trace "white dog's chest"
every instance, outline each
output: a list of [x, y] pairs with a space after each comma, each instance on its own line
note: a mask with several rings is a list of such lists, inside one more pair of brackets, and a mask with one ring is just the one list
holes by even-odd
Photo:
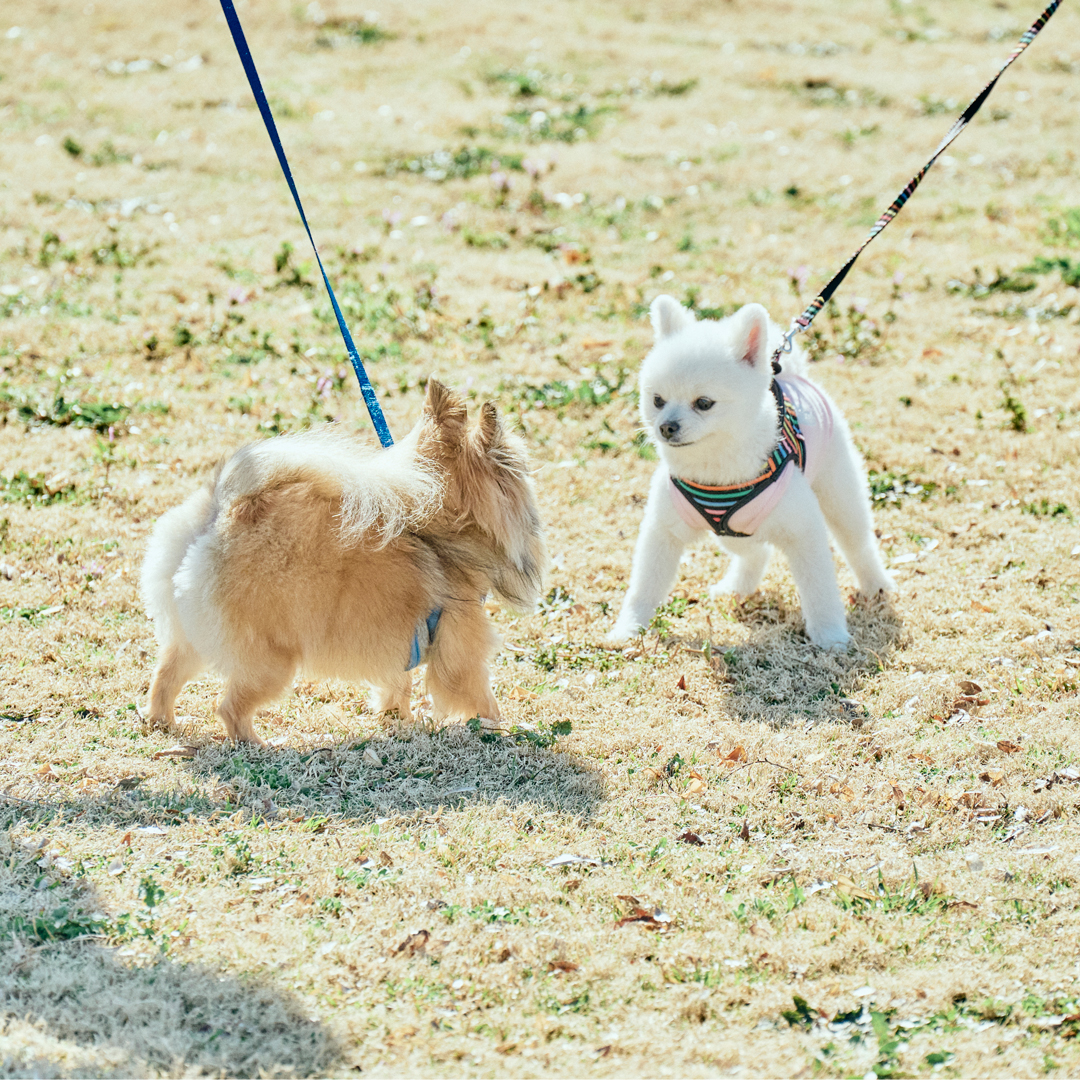
[[[693, 530], [711, 529], [719, 534], [751, 536], [764, 523], [780, 503], [798, 466], [795, 458], [791, 457], [781, 466], [770, 471], [768, 465], [762, 475], [743, 484], [713, 486], [681, 482], [681, 489], [672, 478], [668, 486], [673, 507], [682, 521]], [[825, 449], [832, 437], [834, 421], [832, 408], [828, 400], [814, 384], [799, 376], [788, 376], [777, 380], [795, 420], [794, 427], [786, 434], [781, 432], [781, 445], [796, 438], [801, 444], [799, 451], [807, 480], [812, 483], [817, 473]]]

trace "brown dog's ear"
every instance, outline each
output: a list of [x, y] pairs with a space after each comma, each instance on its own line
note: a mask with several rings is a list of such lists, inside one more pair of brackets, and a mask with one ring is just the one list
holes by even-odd
[[495, 405], [490, 402], [485, 402], [482, 407], [480, 421], [478, 427], [478, 438], [481, 449], [486, 452], [503, 441], [503, 425], [499, 414]]
[[424, 411], [425, 416], [439, 429], [442, 440], [449, 443], [459, 442], [463, 435], [468, 414], [465, 404], [461, 397], [434, 378], [430, 378], [427, 384]]

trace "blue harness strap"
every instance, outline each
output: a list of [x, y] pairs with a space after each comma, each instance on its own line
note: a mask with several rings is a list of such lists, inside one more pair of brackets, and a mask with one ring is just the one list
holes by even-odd
[[253, 94], [301, 219], [310, 241], [343, 339], [373, 425], [383, 447], [393, 446], [393, 440], [377, 397], [354, 343], [323, 265], [311, 231], [263, 88], [232, 0], [219, 0]]
[[[442, 609], [434, 609], [426, 618], [423, 623], [419, 625], [414, 633], [410, 649], [410, 655], [406, 670], [413, 670], [421, 663], [427, 650], [432, 644], [442, 613]], [[424, 636], [424, 641], [421, 641], [422, 632]]]

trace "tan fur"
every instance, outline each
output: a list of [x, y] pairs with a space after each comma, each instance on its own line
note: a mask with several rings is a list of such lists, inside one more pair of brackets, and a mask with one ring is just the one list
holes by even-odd
[[[375, 689], [373, 707], [410, 719], [411, 673], [405, 670], [415, 632], [433, 609], [444, 612], [424, 661], [436, 719], [471, 716], [499, 719], [499, 709], [490, 688], [489, 663], [500, 644], [482, 604], [492, 591], [516, 607], [528, 609], [537, 602], [546, 555], [523, 443], [505, 431], [494, 405], [484, 404], [479, 424], [470, 431], [465, 404], [458, 395], [431, 379], [420, 424], [393, 449], [373, 453], [341, 435], [321, 433], [285, 437], [242, 449], [219, 469], [211, 485], [160, 520], [153, 535], [143, 569], [143, 595], [162, 647], [150, 690], [149, 721], [170, 730], [175, 725], [174, 702], [185, 682], [207, 666], [227, 676], [227, 689], [218, 709], [230, 738], [259, 743], [253, 724], [255, 711], [282, 693], [300, 669], [311, 675], [369, 682]], [[356, 456], [362, 469], [342, 457]]]

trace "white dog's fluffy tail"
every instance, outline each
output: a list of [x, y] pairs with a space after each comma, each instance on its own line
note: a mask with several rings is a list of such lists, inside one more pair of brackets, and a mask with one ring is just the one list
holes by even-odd
[[212, 487], [203, 487], [159, 519], [153, 530], [142, 567], [140, 587], [145, 612], [153, 622], [155, 635], [162, 648], [185, 637], [175, 597], [174, 577], [190, 547], [211, 522], [214, 515], [214, 495]]

